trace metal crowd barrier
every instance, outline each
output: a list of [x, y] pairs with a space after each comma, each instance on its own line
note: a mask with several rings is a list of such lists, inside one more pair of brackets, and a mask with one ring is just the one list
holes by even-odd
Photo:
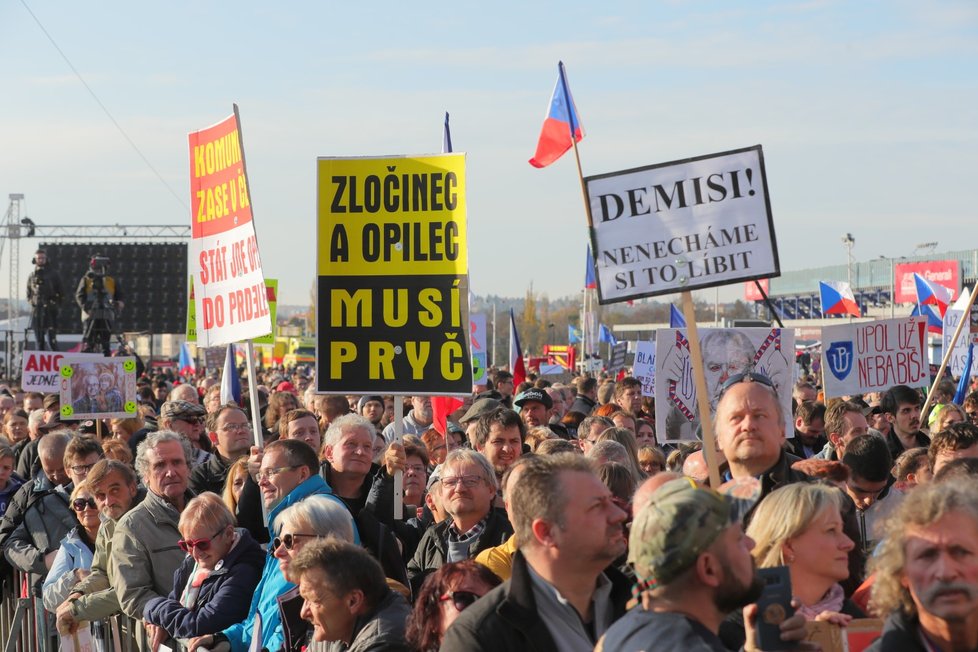
[[[3, 652], [57, 652], [60, 648], [60, 639], [54, 627], [54, 616], [44, 609], [40, 596], [32, 596], [30, 576], [18, 570], [11, 572], [7, 570], [0, 579], [0, 640]], [[92, 629], [95, 652], [139, 652], [141, 643], [143, 650], [148, 650], [143, 629], [137, 625], [137, 621], [122, 614], [118, 614], [107, 619], [94, 623]]]

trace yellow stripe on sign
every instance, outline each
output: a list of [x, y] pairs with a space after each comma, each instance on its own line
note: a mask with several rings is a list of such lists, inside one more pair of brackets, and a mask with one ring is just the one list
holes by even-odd
[[467, 246], [464, 154], [445, 154], [418, 157], [348, 158], [320, 158], [317, 163], [318, 276], [350, 276], [467, 274]]

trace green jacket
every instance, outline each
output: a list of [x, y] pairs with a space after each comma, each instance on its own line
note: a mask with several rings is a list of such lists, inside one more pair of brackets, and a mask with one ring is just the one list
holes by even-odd
[[[145, 605], [152, 597], [167, 597], [173, 587], [174, 574], [186, 555], [178, 546], [181, 536], [177, 528], [180, 515], [176, 509], [150, 490], [144, 500], [119, 519], [113, 533], [110, 567], [113, 573], [115, 588], [121, 610], [127, 615], [138, 620], [142, 619]], [[184, 500], [189, 501], [194, 495], [188, 490]]]

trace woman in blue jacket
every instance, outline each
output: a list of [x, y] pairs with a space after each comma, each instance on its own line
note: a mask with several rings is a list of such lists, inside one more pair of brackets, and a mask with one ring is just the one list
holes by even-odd
[[174, 586], [168, 597], [149, 600], [144, 610], [144, 620], [152, 626], [148, 631], [153, 638], [154, 647], [172, 637], [186, 642], [195, 637], [218, 632], [233, 624], [241, 621], [247, 616], [252, 596], [259, 581], [265, 555], [246, 529], [236, 528], [233, 515], [218, 495], [206, 491], [190, 501], [181, 515], [178, 528], [183, 537], [178, 543], [188, 556], [174, 574]]

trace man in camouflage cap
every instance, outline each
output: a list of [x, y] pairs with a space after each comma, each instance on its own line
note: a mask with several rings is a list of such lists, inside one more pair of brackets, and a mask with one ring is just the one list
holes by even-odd
[[[727, 649], [718, 636], [720, 623], [733, 611], [751, 604], [760, 596], [763, 586], [750, 553], [755, 544], [744, 532], [740, 522], [742, 507], [737, 500], [701, 486], [688, 477], [668, 481], [654, 492], [649, 503], [637, 514], [631, 528], [628, 559], [635, 569], [642, 601], [610, 628], [597, 649], [624, 651], [653, 649], [695, 651], [721, 651]], [[804, 618], [796, 616], [782, 622], [782, 640], [801, 640], [804, 636]], [[752, 621], [756, 607], [752, 606], [746, 611], [748, 640], [753, 641]]]

